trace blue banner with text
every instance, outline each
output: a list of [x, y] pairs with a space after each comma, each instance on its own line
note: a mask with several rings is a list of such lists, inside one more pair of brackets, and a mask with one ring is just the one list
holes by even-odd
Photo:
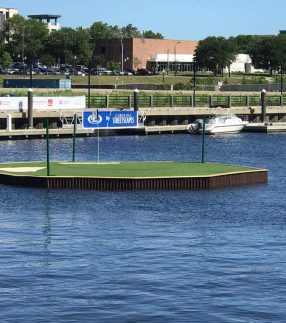
[[84, 111], [82, 117], [82, 122], [83, 128], [88, 129], [104, 129], [109, 128], [113, 129], [126, 128], [131, 128], [138, 127], [138, 111], [124, 111], [120, 110], [118, 111]]

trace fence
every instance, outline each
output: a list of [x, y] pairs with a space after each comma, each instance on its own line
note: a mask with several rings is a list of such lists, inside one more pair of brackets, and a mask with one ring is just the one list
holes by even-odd
[[[191, 95], [139, 95], [139, 107], [149, 107], [147, 108], [159, 107], [216, 107], [220, 106], [225, 107], [238, 107], [251, 106], [253, 107], [261, 105], [260, 95], [205, 95], [199, 94], [194, 97]], [[103, 108], [121, 108], [126, 109], [134, 107], [134, 100], [133, 95], [99, 95], [90, 97], [90, 107], [98, 109]], [[276, 95], [267, 95], [267, 106], [286, 106], [286, 96]]]

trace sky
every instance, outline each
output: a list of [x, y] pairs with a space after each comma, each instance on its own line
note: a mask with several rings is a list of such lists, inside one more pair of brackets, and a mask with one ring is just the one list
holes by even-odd
[[58, 14], [62, 16], [59, 21], [62, 27], [90, 27], [94, 21], [101, 21], [110, 25], [117, 25], [121, 27], [131, 24], [141, 31], [150, 30], [161, 33], [165, 39], [190, 40], [199, 40], [211, 36], [220, 36], [229, 37], [243, 34], [274, 35], [278, 34], [280, 30], [286, 29], [285, 15], [286, 11], [286, 0], [167, 0], [71, 0], [1, 0], [0, 7], [18, 9], [19, 13], [25, 17], [30, 14]]

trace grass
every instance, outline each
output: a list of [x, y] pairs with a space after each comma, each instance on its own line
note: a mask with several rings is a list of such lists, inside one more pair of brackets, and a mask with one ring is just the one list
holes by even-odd
[[[257, 170], [253, 168], [244, 167], [211, 163], [204, 163], [170, 162], [165, 161], [159, 162], [150, 162], [113, 162], [99, 163], [93, 162], [78, 162], [74, 163], [68, 162], [50, 162], [50, 176], [58, 176], [105, 177], [173, 177], [204, 176], [233, 173], [236, 172], [243, 172]], [[46, 163], [44, 162], [23, 162], [19, 163], [0, 163], [0, 173], [16, 175], [41, 176], [47, 176]], [[41, 167], [41, 169], [34, 171], [30, 171], [27, 169], [21, 172], [17, 172], [16, 170], [23, 167]], [[6, 167], [12, 170], [5, 170]], [[15, 171], [13, 172], [13, 167]]]
[[[91, 85], [107, 85], [142, 84], [188, 84], [193, 82], [193, 73], [181, 73], [183, 74], [178, 73], [177, 76], [170, 74], [164, 76], [164, 82], [163, 79], [163, 75], [136, 76], [138, 75], [130, 76], [115, 76], [109, 75], [97, 76], [91, 75]], [[245, 84], [268, 83], [268, 81], [264, 78], [269, 75], [263, 75], [263, 76], [254, 74], [250, 75], [231, 74], [230, 79], [225, 72], [224, 77], [220, 76], [214, 77], [212, 73], [196, 73], [196, 84], [204, 86], [207, 85], [217, 85], [219, 81], [225, 80], [230, 84]], [[75, 85], [88, 85], [88, 76], [71, 76], [72, 84]], [[65, 75], [33, 75], [33, 79], [64, 79]], [[29, 79], [29, 75], [0, 75], [0, 84], [3, 84], [3, 79], [14, 78], [24, 78]], [[276, 80], [275, 75], [272, 79], [274, 83]]]

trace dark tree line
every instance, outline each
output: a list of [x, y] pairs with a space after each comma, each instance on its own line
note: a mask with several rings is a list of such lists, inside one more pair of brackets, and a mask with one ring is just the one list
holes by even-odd
[[235, 59], [237, 55], [242, 53], [249, 54], [252, 60], [252, 63], [255, 68], [263, 69], [268, 71], [272, 74], [273, 71], [277, 72], [285, 70], [286, 60], [286, 35], [268, 36], [240, 35], [235, 37], [231, 37], [227, 39], [223, 37], [208, 37], [205, 39], [200, 41], [195, 51], [195, 62], [198, 66], [205, 67], [211, 70], [213, 70], [215, 75], [217, 74], [230, 65]]

